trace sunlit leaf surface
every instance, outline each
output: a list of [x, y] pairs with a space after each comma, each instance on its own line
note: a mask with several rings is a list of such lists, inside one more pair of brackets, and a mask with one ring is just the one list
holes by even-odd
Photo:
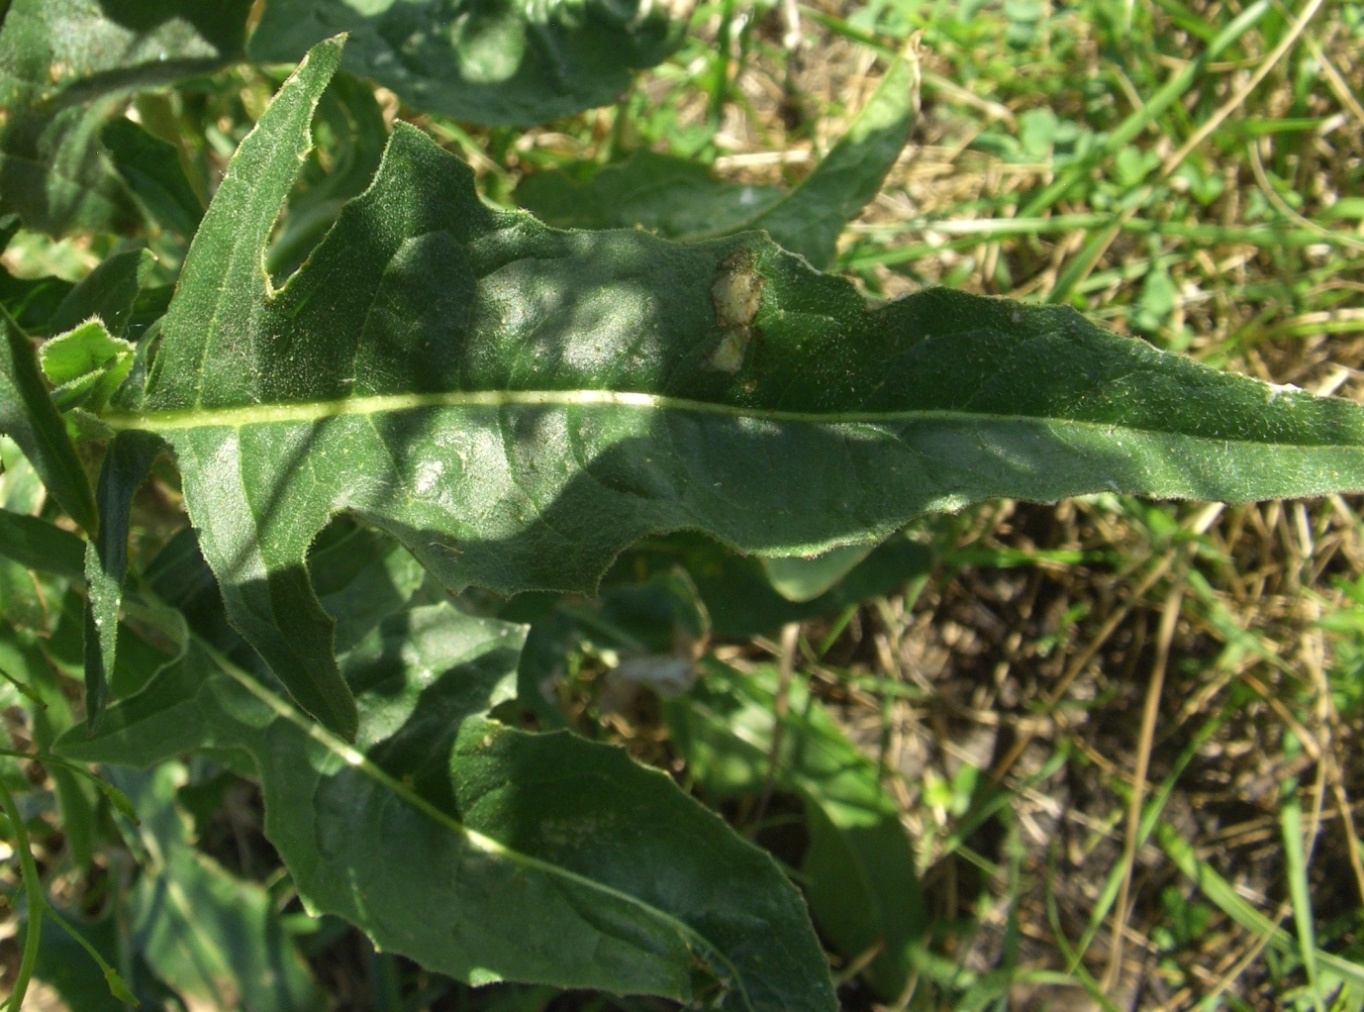
[[639, 232], [562, 232], [480, 202], [468, 167], [408, 126], [397, 125], [372, 188], [346, 206], [328, 237], [282, 288], [273, 286], [262, 265], [265, 243], [307, 146], [310, 111], [341, 55], [336, 42], [319, 45], [242, 145], [195, 238], [146, 384], [103, 419], [114, 428], [151, 430], [172, 446], [183, 474], [185, 501], [234, 622], [306, 708], [343, 735], [355, 729], [354, 706], [330, 658], [332, 625], [310, 589], [303, 564], [311, 541], [335, 513], [349, 510], [400, 539], [447, 587], [590, 589], [618, 551], [651, 531], [697, 528], [745, 550], [788, 555], [881, 539], [920, 514], [999, 496], [1044, 500], [1105, 489], [1153, 496], [1243, 500], [1364, 487], [1364, 413], [1358, 406], [1228, 375], [1104, 332], [1075, 313], [933, 290], [873, 309], [842, 279], [820, 274], [758, 234], [680, 245]]

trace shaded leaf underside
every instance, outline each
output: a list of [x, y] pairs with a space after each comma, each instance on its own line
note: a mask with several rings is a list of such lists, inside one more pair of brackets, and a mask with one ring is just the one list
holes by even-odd
[[637, 232], [565, 233], [480, 203], [469, 168], [414, 129], [398, 123], [372, 188], [346, 206], [332, 231], [283, 288], [273, 288], [261, 264], [265, 242], [298, 168], [313, 104], [339, 59], [336, 42], [317, 47], [240, 148], [193, 244], [144, 394], [104, 419], [115, 428], [153, 430], [173, 446], [183, 473], [186, 504], [237, 625], [309, 710], [346, 734], [355, 720], [328, 657], [331, 625], [308, 587], [302, 564], [314, 536], [337, 511], [352, 511], [396, 536], [449, 587], [589, 589], [620, 549], [651, 531], [698, 528], [749, 552], [800, 553], [883, 537], [919, 514], [999, 496], [1044, 500], [1101, 490], [1234, 501], [1364, 487], [1364, 415], [1357, 406], [1222, 374], [1101, 330], [1066, 308], [1035, 308], [936, 290], [873, 309], [844, 280], [819, 274], [757, 233], [685, 245]]

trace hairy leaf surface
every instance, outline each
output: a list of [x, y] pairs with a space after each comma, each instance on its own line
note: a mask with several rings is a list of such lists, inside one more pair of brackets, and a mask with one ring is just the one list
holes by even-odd
[[639, 232], [561, 232], [479, 202], [469, 168], [412, 128], [398, 124], [371, 189], [345, 207], [332, 231], [283, 288], [272, 285], [262, 264], [265, 242], [307, 147], [309, 112], [339, 59], [338, 43], [319, 45], [241, 146], [190, 250], [145, 388], [104, 419], [116, 429], [149, 429], [174, 447], [203, 554], [219, 577], [230, 617], [306, 708], [343, 735], [354, 731], [354, 706], [330, 659], [332, 624], [315, 599], [303, 566], [311, 541], [336, 512], [350, 511], [397, 537], [449, 587], [590, 589], [619, 550], [651, 531], [699, 528], [743, 550], [788, 555], [881, 539], [920, 514], [1002, 496], [1042, 500], [1106, 489], [1154, 496], [1244, 500], [1364, 487], [1364, 413], [1358, 406], [1223, 374], [1101, 330], [1066, 308], [1024, 306], [937, 289], [872, 309], [845, 280], [820, 274], [758, 234], [680, 245]]
[[477, 983], [506, 979], [662, 995], [685, 1001], [729, 990], [729, 1007], [751, 1010], [831, 1010], [835, 1004], [824, 960], [799, 896], [773, 861], [676, 788], [663, 773], [637, 765], [619, 748], [594, 744], [566, 733], [527, 735], [481, 715], [512, 692], [523, 633], [521, 627], [462, 615], [447, 603], [397, 611], [343, 658], [343, 668], [359, 699], [360, 725], [354, 748], [322, 730], [272, 690], [195, 640], [183, 662], [165, 670], [145, 691], [111, 706], [93, 737], [82, 728], [64, 738], [59, 750], [83, 760], [145, 766], [187, 748], [207, 747], [249, 754], [262, 780], [267, 831], [311, 909], [339, 914], [366, 930], [379, 946], [411, 956], [428, 968]]

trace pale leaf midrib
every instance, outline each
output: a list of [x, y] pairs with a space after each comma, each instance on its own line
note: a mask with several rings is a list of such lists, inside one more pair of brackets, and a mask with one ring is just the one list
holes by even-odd
[[110, 412], [100, 419], [114, 431], [141, 430], [156, 432], [311, 422], [352, 415], [363, 416], [444, 408], [565, 407], [633, 408], [655, 412], [675, 411], [754, 421], [833, 425], [864, 424], [891, 424], [916, 421], [1054, 427], [1111, 434], [1129, 433], [1135, 436], [1159, 436], [1223, 446], [1235, 444], [1308, 450], [1364, 449], [1364, 443], [1338, 442], [1297, 443], [1281, 440], [1217, 436], [1111, 421], [1097, 421], [1069, 418], [1062, 415], [1032, 415], [950, 409], [918, 409], [895, 411], [843, 411], [817, 412], [759, 408], [639, 392], [592, 389], [567, 390], [458, 391], [349, 397], [331, 400], [202, 409], [194, 408], [144, 412]]
[[664, 922], [698, 948], [723, 960], [731, 976], [730, 984], [744, 992], [743, 974], [728, 958], [721, 947], [672, 914], [618, 889], [510, 847], [467, 826], [433, 804], [400, 779], [390, 775], [358, 749], [326, 730], [322, 725], [307, 717], [207, 644], [199, 641], [199, 645], [218, 668], [295, 728], [429, 818], [466, 839], [472, 846], [553, 878], [559, 878], [583, 888], [609, 896]]

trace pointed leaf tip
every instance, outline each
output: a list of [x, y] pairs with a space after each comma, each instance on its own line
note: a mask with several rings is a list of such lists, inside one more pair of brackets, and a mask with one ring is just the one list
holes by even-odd
[[43, 379], [34, 345], [7, 313], [0, 308], [0, 331], [4, 332], [0, 346], [0, 432], [9, 435], [17, 442], [47, 488], [68, 515], [93, 537], [99, 530], [99, 518], [90, 482], [63, 420]]

